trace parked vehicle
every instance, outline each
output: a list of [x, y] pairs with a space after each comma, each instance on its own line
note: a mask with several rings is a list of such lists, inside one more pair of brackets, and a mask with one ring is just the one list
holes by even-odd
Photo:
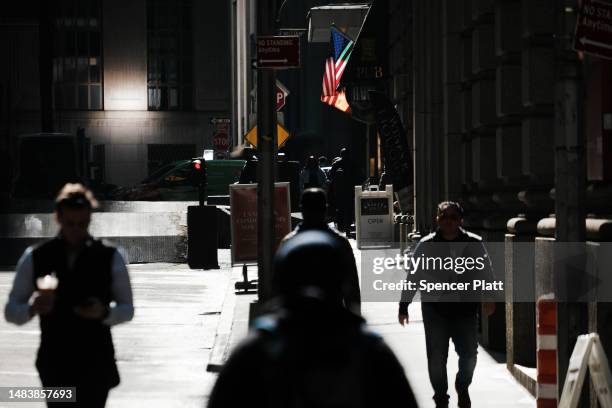
[[[146, 178], [137, 186], [117, 188], [111, 195], [111, 199], [120, 200], [165, 201], [198, 201], [198, 191], [192, 180], [192, 160], [179, 160], [163, 166]], [[223, 196], [229, 194], [229, 185], [238, 181], [244, 165], [245, 160], [211, 160], [205, 162], [207, 177], [207, 196]]]

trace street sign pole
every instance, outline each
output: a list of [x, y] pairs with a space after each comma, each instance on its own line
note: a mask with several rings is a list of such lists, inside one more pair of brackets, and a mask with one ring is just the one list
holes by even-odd
[[[264, 69], [258, 64], [257, 79], [257, 123], [259, 139], [257, 146], [259, 158], [257, 206], [258, 216], [258, 301], [260, 306], [271, 298], [272, 263], [275, 249], [274, 210], [274, 182], [277, 132], [276, 121], [276, 77], [274, 69]], [[276, 0], [259, 0], [257, 8], [257, 24], [258, 36], [274, 35], [275, 31]]]
[[[555, 114], [555, 217], [556, 221], [555, 236], [557, 242], [584, 243], [586, 239], [586, 170], [584, 108], [584, 82], [582, 62], [572, 50], [572, 39], [581, 35], [575, 24], [580, 25], [581, 19], [567, 12], [568, 1], [555, 3], [556, 37]], [[586, 270], [586, 254], [584, 246], [573, 244], [571, 254], [555, 251], [555, 268], [553, 277], [554, 289], [561, 301], [557, 303], [557, 345], [557, 384], [563, 384], [568, 371], [568, 364], [575, 342], [579, 335], [589, 330], [590, 321], [587, 303], [576, 302], [572, 289], [581, 286], [573, 282], [576, 268]], [[585, 389], [581, 397], [584, 406], [588, 406], [588, 393]]]

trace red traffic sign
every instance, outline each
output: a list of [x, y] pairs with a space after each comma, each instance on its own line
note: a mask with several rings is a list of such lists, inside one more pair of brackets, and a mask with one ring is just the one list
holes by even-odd
[[290, 92], [289, 91], [279, 80], [276, 80], [276, 111], [280, 111], [285, 105], [286, 103], [286, 99]]
[[300, 66], [300, 47], [299, 36], [259, 36], [257, 39], [257, 68], [285, 69], [286, 68], [296, 68]]
[[214, 136], [213, 141], [213, 145], [216, 150], [225, 150], [229, 147], [228, 140], [228, 135], [223, 133], [221, 133]]
[[608, 59], [612, 59], [612, 33], [610, 29], [612, 26], [612, 4], [606, 1], [600, 0], [583, 0], [577, 18], [573, 48], [577, 51], [581, 51], [593, 55]]
[[212, 143], [215, 150], [227, 150], [229, 146], [229, 138], [227, 133], [216, 133], [212, 139]]

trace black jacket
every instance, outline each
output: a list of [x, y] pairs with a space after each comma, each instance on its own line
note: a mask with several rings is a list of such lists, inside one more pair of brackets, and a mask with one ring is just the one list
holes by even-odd
[[[493, 281], [493, 273], [490, 259], [480, 237], [461, 228], [458, 237], [452, 241], [446, 241], [438, 230], [422, 238], [417, 245], [412, 254], [413, 258], [429, 259], [431, 268], [422, 267], [408, 272], [407, 279], [418, 284], [422, 280], [432, 283], [445, 283], [452, 282], [472, 284], [474, 280]], [[431, 303], [442, 314], [446, 315], [467, 314], [476, 313], [484, 291], [480, 290], [454, 291], [443, 291], [421, 292], [421, 301]], [[471, 258], [480, 262], [482, 269], [473, 268], [460, 273], [440, 267], [440, 263], [436, 264], [435, 259], [441, 259], [446, 262], [450, 258], [454, 260]], [[405, 289], [402, 293], [399, 309], [399, 314], [407, 314], [408, 307], [417, 291]]]
[[209, 408], [241, 407], [272, 408], [303, 407], [347, 407], [355, 408], [400, 406], [409, 408], [417, 406], [414, 396], [401, 366], [392, 352], [379, 337], [364, 330], [364, 320], [342, 308], [325, 305], [312, 300], [257, 320], [249, 337], [234, 351], [221, 372], [214, 387], [208, 404]]
[[116, 248], [94, 239], [89, 239], [79, 254], [71, 269], [67, 264], [67, 248], [63, 239], [57, 237], [40, 245], [33, 250], [34, 286], [37, 278], [54, 272], [58, 279], [55, 305], [51, 314], [40, 317], [41, 340], [36, 363], [44, 386], [65, 386], [95, 384], [99, 386], [111, 388], [119, 384], [119, 377], [115, 361], [113, 345], [110, 328], [101, 321], [81, 318], [75, 314], [74, 308], [86, 304], [89, 298], [95, 297], [105, 304], [110, 303], [111, 297], [112, 261]]

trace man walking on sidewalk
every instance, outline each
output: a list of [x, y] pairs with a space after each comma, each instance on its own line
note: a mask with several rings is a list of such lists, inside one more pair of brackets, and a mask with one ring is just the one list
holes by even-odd
[[361, 314], [361, 300], [358, 273], [352, 248], [347, 238], [334, 229], [328, 226], [326, 222], [327, 199], [325, 191], [320, 188], [309, 188], [303, 191], [301, 199], [301, 208], [303, 220], [293, 231], [283, 238], [282, 244], [286, 243], [304, 231], [309, 231], [313, 230], [325, 232], [330, 235], [330, 239], [338, 243], [339, 251], [335, 256], [340, 260], [342, 265], [341, 270], [345, 279], [342, 286], [343, 292], [343, 301], [345, 306], [354, 313]]
[[41, 340], [36, 363], [43, 387], [76, 387], [76, 402], [47, 402], [50, 407], [95, 408], [104, 408], [109, 390], [119, 384], [119, 375], [115, 361], [110, 326], [131, 320], [133, 316], [132, 291], [124, 259], [116, 248], [90, 236], [88, 230], [92, 211], [97, 205], [92, 193], [80, 184], [66, 184], [56, 198], [55, 215], [60, 227], [58, 236], [33, 248], [28, 248], [18, 263], [14, 281], [5, 310], [6, 320], [19, 325], [26, 323], [35, 315], [40, 316]]
[[[432, 294], [421, 291], [421, 304], [425, 334], [429, 376], [434, 392], [435, 407], [446, 408], [449, 402], [447, 375], [447, 363], [449, 340], [452, 339], [459, 358], [459, 368], [455, 382], [459, 408], [471, 408], [471, 403], [468, 388], [471, 384], [477, 358], [478, 336], [478, 311], [480, 304], [474, 293], [466, 299], [464, 294], [449, 291]], [[458, 203], [446, 201], [439, 204], [436, 219], [438, 226], [437, 231], [424, 237], [415, 248], [412, 259], [427, 262], [432, 259], [466, 259], [465, 255], [481, 262], [483, 267], [478, 273], [454, 270], [448, 271], [440, 269], [426, 271], [422, 264], [419, 269], [412, 271], [409, 280], [417, 282], [424, 278], [437, 283], [463, 282], [472, 281], [475, 277], [490, 279], [492, 274], [489, 258], [479, 236], [462, 229], [463, 215], [462, 207]], [[402, 326], [409, 322], [408, 307], [417, 290], [404, 290], [399, 307], [398, 320]], [[488, 316], [495, 311], [495, 303], [484, 302], [484, 311]]]

